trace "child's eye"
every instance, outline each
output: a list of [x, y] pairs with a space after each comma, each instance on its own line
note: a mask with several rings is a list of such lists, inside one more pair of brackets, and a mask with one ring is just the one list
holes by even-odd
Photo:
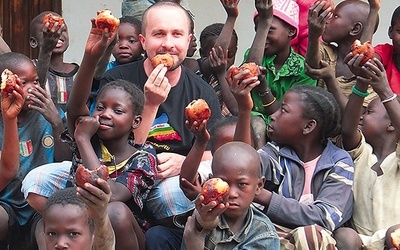
[[245, 183], [239, 183], [239, 185], [238, 183], [239, 187], [245, 187], [249, 184]]
[[55, 237], [56, 235], [56, 233], [54, 232], [48, 232], [47, 235], [51, 237]]
[[137, 40], [132, 38], [133, 39], [129, 39], [129, 43], [131, 43], [132, 44], [137, 42]]
[[97, 111], [101, 111], [104, 110], [104, 107], [100, 105], [97, 105], [96, 108]]
[[120, 110], [118, 109], [113, 111], [117, 114], [123, 114], [124, 113], [123, 110]]
[[80, 235], [80, 233], [78, 232], [71, 232], [68, 234], [72, 237], [76, 237]]

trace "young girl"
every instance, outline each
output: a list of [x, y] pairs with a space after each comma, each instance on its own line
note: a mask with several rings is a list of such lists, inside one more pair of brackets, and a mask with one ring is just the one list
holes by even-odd
[[87, 43], [82, 63], [75, 80], [67, 107], [68, 113], [68, 131], [76, 143], [77, 147], [73, 147], [76, 154], [73, 160], [72, 176], [78, 162], [82, 163], [87, 168], [92, 170], [103, 164], [107, 166], [110, 178], [108, 182], [111, 188], [112, 194], [108, 210], [109, 214], [116, 236], [116, 249], [144, 249], [144, 236], [133, 214], [138, 215], [141, 211], [148, 193], [156, 179], [156, 163], [155, 152], [150, 153], [143, 150], [139, 150], [132, 145], [132, 133], [140, 124], [142, 119], [141, 114], [144, 104], [144, 94], [133, 84], [123, 80], [118, 80], [110, 82], [101, 89], [98, 95], [93, 116], [89, 116], [89, 110], [86, 104], [90, 92], [95, 66], [109, 44], [114, 39], [115, 33], [100, 30], [93, 24]]
[[[290, 244], [289, 239], [297, 245], [302, 244], [314, 244], [326, 246], [334, 244], [330, 231], [333, 231], [349, 219], [352, 213], [353, 197], [352, 191], [353, 173], [353, 163], [348, 153], [334, 145], [328, 138], [337, 134], [340, 120], [340, 112], [337, 102], [330, 93], [318, 87], [310, 86], [296, 86], [287, 91], [284, 95], [279, 109], [271, 115], [271, 120], [267, 132], [272, 142], [268, 143], [258, 151], [262, 159], [262, 173], [266, 178], [266, 183], [260, 195], [256, 196], [254, 201], [264, 206], [263, 212], [276, 224], [278, 234], [281, 238], [281, 244]], [[239, 119], [235, 134], [235, 139], [250, 143], [250, 114], [253, 104], [250, 94], [251, 89], [260, 84], [256, 77], [243, 79], [245, 71], [233, 77], [231, 68], [226, 76], [239, 105]], [[313, 242], [313, 236], [312, 232], [320, 234], [317, 242]]]
[[97, 183], [99, 187], [87, 183], [86, 189], [71, 187], [59, 190], [49, 197], [45, 206], [43, 215], [45, 238], [46, 249], [66, 249], [95, 250], [106, 250], [115, 249], [115, 237], [110, 220], [107, 214], [107, 206], [111, 196], [111, 191], [109, 186], [105, 180], [98, 179]]

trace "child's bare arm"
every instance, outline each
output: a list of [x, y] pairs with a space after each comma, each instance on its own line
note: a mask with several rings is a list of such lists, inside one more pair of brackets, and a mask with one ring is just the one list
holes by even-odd
[[272, 0], [267, 0], [265, 1], [255, 1], [255, 6], [257, 10], [258, 14], [258, 23], [256, 33], [248, 55], [245, 62], [253, 62], [257, 64], [257, 65], [261, 65], [264, 53], [266, 39], [272, 23], [273, 9]]
[[[238, 5], [240, 1], [241, 0], [220, 0], [227, 14], [227, 18], [225, 23], [220, 34], [217, 39], [214, 46], [215, 49], [218, 49], [219, 45], [221, 47], [223, 51], [227, 50], [230, 44], [235, 23], [239, 13], [238, 9]], [[205, 79], [208, 79], [209, 77], [213, 72], [210, 63], [207, 58], [203, 63], [202, 65], [202, 69], [201, 70], [203, 74]]]
[[48, 29], [49, 23], [46, 23], [42, 28], [43, 39], [40, 45], [39, 43], [39, 51], [38, 60], [36, 66], [37, 73], [39, 78], [39, 82], [44, 89], [47, 79], [47, 74], [50, 64], [52, 53], [56, 46], [61, 34], [66, 28], [65, 23], [60, 26], [57, 22], [49, 31]]
[[210, 135], [206, 129], [206, 125], [207, 121], [204, 120], [203, 123], [199, 124], [195, 121], [192, 125], [188, 120], [185, 123], [186, 127], [195, 135], [195, 141], [191, 149], [182, 164], [180, 175], [180, 185], [186, 196], [184, 183], [182, 181], [183, 178], [193, 184], [196, 184], [197, 171], [201, 161], [203, 155], [206, 149], [207, 144], [210, 138]]
[[115, 236], [108, 214], [107, 207], [110, 200], [111, 195], [111, 191], [110, 187], [106, 181], [98, 177], [97, 182], [98, 187], [95, 186], [88, 183], [85, 184], [85, 188], [77, 187], [77, 194], [78, 198], [82, 200], [87, 206], [89, 215], [94, 220], [95, 226], [93, 246], [93, 249], [98, 250], [107, 250], [115, 248]]
[[238, 120], [237, 125], [235, 131], [234, 140], [243, 142], [247, 143], [251, 145], [251, 140], [252, 142], [250, 123], [251, 110], [253, 106], [253, 103], [250, 92], [253, 88], [260, 84], [260, 81], [258, 81], [257, 77], [253, 77], [245, 79], [242, 78], [250, 71], [245, 70], [238, 74], [234, 76], [232, 75], [233, 67], [231, 67], [227, 73], [227, 81], [230, 86], [232, 92], [238, 104], [239, 109], [238, 114]]
[[12, 93], [8, 93], [4, 91], [1, 92], [1, 112], [3, 119], [4, 126], [3, 137], [3, 142], [0, 161], [0, 191], [18, 174], [20, 162], [19, 155], [19, 137], [18, 132], [17, 117], [22, 108], [24, 102], [23, 91], [23, 87], [21, 81], [17, 78], [17, 84], [14, 91]]
[[187, 250], [202, 250], [204, 249], [205, 241], [207, 230], [204, 230], [198, 231], [196, 227], [196, 218], [193, 216], [189, 216], [186, 224], [185, 225], [184, 233], [183, 234], [183, 239]]
[[373, 34], [375, 30], [375, 27], [377, 23], [378, 19], [378, 13], [380, 9], [380, 0], [368, 0], [370, 7], [370, 9], [368, 17], [367, 22], [363, 30], [360, 40], [362, 42], [371, 41], [372, 43]]
[[86, 102], [89, 96], [96, 66], [101, 57], [108, 46], [115, 37], [116, 31], [112, 32], [104, 31], [96, 27], [93, 18], [92, 21], [92, 27], [86, 44], [85, 51], [80, 67], [74, 81], [67, 105], [68, 121], [68, 129], [70, 134], [74, 134], [75, 128], [75, 122], [78, 117], [89, 115], [89, 110], [86, 104]]
[[[349, 97], [348, 101], [342, 116], [342, 135], [343, 145], [344, 149], [349, 151], [354, 149], [360, 144], [361, 136], [358, 131], [358, 126], [362, 112], [364, 98], [362, 93], [367, 93], [368, 86], [369, 85], [362, 81], [361, 82], [358, 76], [357, 82], [353, 89], [353, 93]], [[359, 64], [361, 60], [360, 56], [356, 55], [346, 63], [351, 67], [360, 68]]]
[[111, 42], [101, 58], [100, 59], [96, 66], [94, 77], [94, 79], [99, 80], [101, 79], [105, 72], [111, 56], [113, 50], [116, 43], [117, 36], [116, 35], [113, 41], [114, 42]]
[[61, 141], [60, 136], [65, 128], [59, 111], [53, 102], [50, 96], [44, 89], [39, 86], [28, 90], [29, 94], [27, 98], [29, 98], [33, 103], [29, 105], [29, 108], [38, 112], [51, 124], [53, 132], [54, 144], [54, 151], [55, 161], [71, 160], [71, 152], [69, 146]]
[[80, 154], [82, 158], [83, 164], [87, 169], [93, 170], [100, 166], [101, 164], [95, 152], [91, 143], [91, 139], [96, 132], [100, 125], [98, 115], [97, 117], [85, 116], [81, 116], [76, 121], [74, 137], [76, 142], [79, 149]]
[[307, 64], [313, 68], [319, 68], [321, 67], [320, 63], [322, 56], [319, 50], [319, 43], [320, 43], [319, 39], [323, 32], [326, 23], [330, 15], [331, 7], [328, 8], [319, 15], [319, 13], [324, 6], [326, 2], [322, 1], [323, 2], [317, 2], [309, 9], [308, 20], [309, 33], [308, 34], [308, 42], [306, 56], [305, 56]]
[[211, 67], [215, 73], [216, 76], [221, 87], [221, 92], [222, 98], [224, 102], [229, 110], [233, 115], [237, 115], [238, 109], [237, 103], [230, 89], [225, 77], [226, 75], [226, 70], [228, 54], [228, 50], [223, 51], [222, 47], [218, 47], [217, 49], [213, 48], [210, 53], [209, 60]]

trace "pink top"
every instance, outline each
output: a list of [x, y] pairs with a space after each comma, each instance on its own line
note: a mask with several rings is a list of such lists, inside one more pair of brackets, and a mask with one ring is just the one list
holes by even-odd
[[394, 93], [399, 94], [400, 94], [400, 73], [396, 67], [395, 63], [393, 59], [394, 51], [393, 45], [387, 43], [385, 44], [380, 44], [376, 46], [375, 47], [375, 53], [379, 55], [381, 57], [381, 61], [386, 71], [387, 76], [389, 83], [389, 85]]

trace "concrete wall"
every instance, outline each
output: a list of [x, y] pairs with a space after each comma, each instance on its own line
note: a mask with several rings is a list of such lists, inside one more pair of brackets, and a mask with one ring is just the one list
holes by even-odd
[[[87, 0], [83, 1], [79, 0], [63, 0], [63, 15], [68, 25], [70, 38], [70, 46], [65, 56], [65, 60], [80, 63], [83, 53], [85, 44], [90, 27], [90, 19], [96, 15], [96, 11], [106, 8], [111, 9], [115, 16], [120, 16], [121, 12], [120, 8], [122, 0]], [[224, 22], [226, 18], [226, 14], [219, 0], [189, 0], [191, 9], [195, 16], [195, 32], [198, 38], [202, 29], [208, 25], [215, 22]], [[235, 28], [239, 36], [239, 49], [236, 58], [236, 65], [242, 61], [244, 51], [250, 46], [254, 35], [254, 29], [252, 21], [252, 17], [255, 10], [254, 4], [254, 0], [241, 0], [239, 7], [239, 16]], [[390, 22], [390, 18], [394, 9], [400, 5], [400, 0], [381, 0], [380, 23], [379, 28], [374, 37], [373, 44], [390, 42], [387, 32]], [[334, 0], [336, 4], [340, 0]]]

